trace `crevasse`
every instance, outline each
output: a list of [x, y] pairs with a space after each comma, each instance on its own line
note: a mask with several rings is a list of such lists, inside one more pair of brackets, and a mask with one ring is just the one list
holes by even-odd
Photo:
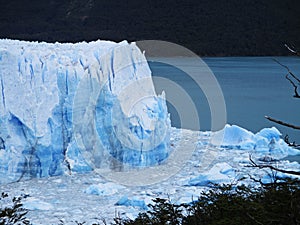
[[145, 167], [159, 164], [169, 156], [169, 135], [170, 121], [163, 92], [160, 96], [156, 95], [151, 77], [151, 73], [145, 57], [134, 43], [101, 41], [87, 43], [67, 44], [54, 44], [8, 40], [0, 40], [0, 183], [4, 183], [36, 177], [52, 176], [74, 171], [79, 172], [89, 171], [95, 168], [104, 168], [112, 170], [122, 170], [132, 167]]

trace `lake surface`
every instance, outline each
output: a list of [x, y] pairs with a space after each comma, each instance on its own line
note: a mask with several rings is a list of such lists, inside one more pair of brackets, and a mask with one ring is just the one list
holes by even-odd
[[[265, 115], [288, 122], [296, 125], [300, 125], [300, 99], [293, 98], [294, 90], [290, 83], [285, 77], [287, 70], [272, 60], [275, 58], [288, 67], [300, 78], [300, 57], [215, 57], [211, 58], [202, 58], [212, 72], [221, 87], [225, 100], [227, 115], [227, 123], [241, 126], [255, 133], [265, 127], [277, 127], [283, 135], [288, 134], [291, 141], [295, 140], [300, 144], [300, 131], [294, 130], [271, 122], [264, 118]], [[186, 93], [190, 96], [196, 107], [198, 112], [198, 118], [191, 114], [191, 123], [185, 124], [181, 124], [179, 113], [176, 105], [168, 104], [169, 111], [171, 115], [172, 126], [190, 129], [195, 129], [192, 121], [199, 118], [200, 130], [211, 130], [211, 114], [208, 102], [203, 91], [195, 81], [188, 74], [172, 65], [179, 65], [183, 68], [188, 68], [198, 72], [200, 77], [204, 66], [195, 62], [196, 58], [168, 58], [168, 63], [158, 62], [163, 60], [153, 58], [148, 61], [154, 77], [162, 77], [175, 83], [184, 89]], [[164, 88], [160, 81], [154, 81], [156, 90], [159, 94]], [[171, 90], [166, 90], [167, 101], [168, 99], [168, 94], [173, 94]], [[184, 109], [188, 112], [190, 108]]]

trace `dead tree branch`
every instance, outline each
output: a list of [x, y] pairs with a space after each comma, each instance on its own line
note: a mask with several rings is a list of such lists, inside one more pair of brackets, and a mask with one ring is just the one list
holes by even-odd
[[300, 53], [293, 47], [288, 46], [290, 45], [285, 44], [284, 46], [292, 53], [298, 56], [300, 56]]
[[288, 174], [300, 176], [300, 172], [296, 171], [286, 170], [278, 168], [275, 167], [269, 164], [259, 164], [255, 163], [251, 157], [251, 156], [250, 154], [249, 158], [251, 165], [251, 167], [255, 167], [260, 169], [267, 168], [271, 169], [272, 170]]
[[271, 121], [281, 125], [289, 127], [295, 129], [300, 130], [300, 126], [298, 126], [284, 122], [273, 118], [268, 116], [265, 116], [265, 118]]
[[289, 140], [289, 136], [287, 135], [285, 135], [284, 140], [288, 145], [295, 148], [300, 150], [300, 144], [296, 144], [295, 140], [294, 142], [290, 142]]
[[289, 68], [289, 67], [283, 64], [276, 59], [273, 59], [273, 61], [274, 61], [278, 64], [285, 68], [288, 72], [288, 74], [289, 74], [296, 80], [300, 83], [300, 79], [294, 74], [293, 73]]
[[288, 73], [285, 77], [292, 85], [294, 88], [294, 93], [295, 93], [293, 97], [298, 98], [300, 98], [300, 96], [297, 89], [298, 87], [296, 83], [288, 76], [290, 75], [296, 82], [297, 80], [298, 85], [300, 85], [300, 80], [289, 68], [289, 67], [283, 64], [276, 59], [273, 59], [273, 61], [274, 61], [281, 66], [285, 68], [288, 72]]
[[[295, 98], [299, 98], [300, 100], [300, 95], [298, 92], [298, 87], [300, 87], [300, 79], [291, 71], [289, 67], [283, 64], [279, 61], [277, 59], [273, 59], [275, 62], [286, 69], [288, 73], [286, 74], [285, 78], [290, 82], [294, 89], [294, 93], [293, 97]], [[272, 118], [268, 116], [265, 116], [265, 118], [271, 121], [284, 126], [295, 129], [300, 130], [300, 126], [298, 126], [291, 124]], [[286, 143], [290, 146], [300, 149], [300, 145], [295, 143], [296, 142], [290, 142], [287, 135], [286, 135], [284, 139]], [[292, 53], [298, 56], [300, 56], [300, 52], [295, 49], [294, 47], [290, 47], [289, 45], [285, 44], [285, 47]]]
[[300, 98], [300, 96], [297, 90], [298, 86], [293, 82], [294, 81], [290, 79], [287, 73], [286, 78], [290, 83], [291, 83], [294, 88], [294, 96], [292, 97], [299, 98]]

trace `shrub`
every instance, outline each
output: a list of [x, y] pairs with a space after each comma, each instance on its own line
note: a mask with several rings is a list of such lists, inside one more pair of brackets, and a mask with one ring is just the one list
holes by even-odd
[[268, 185], [264, 185], [259, 188], [254, 189], [246, 186], [218, 185], [206, 192], [202, 193], [198, 200], [188, 204], [180, 204], [182, 205], [171, 204], [169, 200], [157, 198], [151, 206], [149, 211], [142, 213], [134, 220], [119, 219], [115, 220], [115, 225], [201, 225], [222, 225], [226, 224], [235, 225], [269, 224], [295, 225], [300, 224], [300, 180], [285, 180], [284, 182]]
[[22, 198], [23, 197], [12, 197], [14, 198], [10, 202], [4, 201], [9, 197], [7, 193], [2, 193], [0, 199], [1, 203], [0, 214], [0, 225], [17, 224], [26, 224], [26, 225], [30, 224], [29, 220], [27, 220], [25, 216], [28, 212], [28, 210], [21, 207], [23, 206], [21, 202]]

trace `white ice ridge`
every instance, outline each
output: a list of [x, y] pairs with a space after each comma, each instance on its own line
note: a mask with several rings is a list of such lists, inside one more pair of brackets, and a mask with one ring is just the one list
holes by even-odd
[[9, 40], [0, 40], [0, 184], [27, 178], [59, 175], [71, 170], [79, 172], [88, 171], [96, 167], [115, 170], [121, 170], [128, 167], [140, 167], [157, 165], [169, 156], [169, 134], [170, 122], [164, 95], [157, 96], [152, 82], [150, 70], [145, 57], [134, 43], [123, 42], [117, 43], [106, 41], [85, 42], [73, 44], [55, 44]]

